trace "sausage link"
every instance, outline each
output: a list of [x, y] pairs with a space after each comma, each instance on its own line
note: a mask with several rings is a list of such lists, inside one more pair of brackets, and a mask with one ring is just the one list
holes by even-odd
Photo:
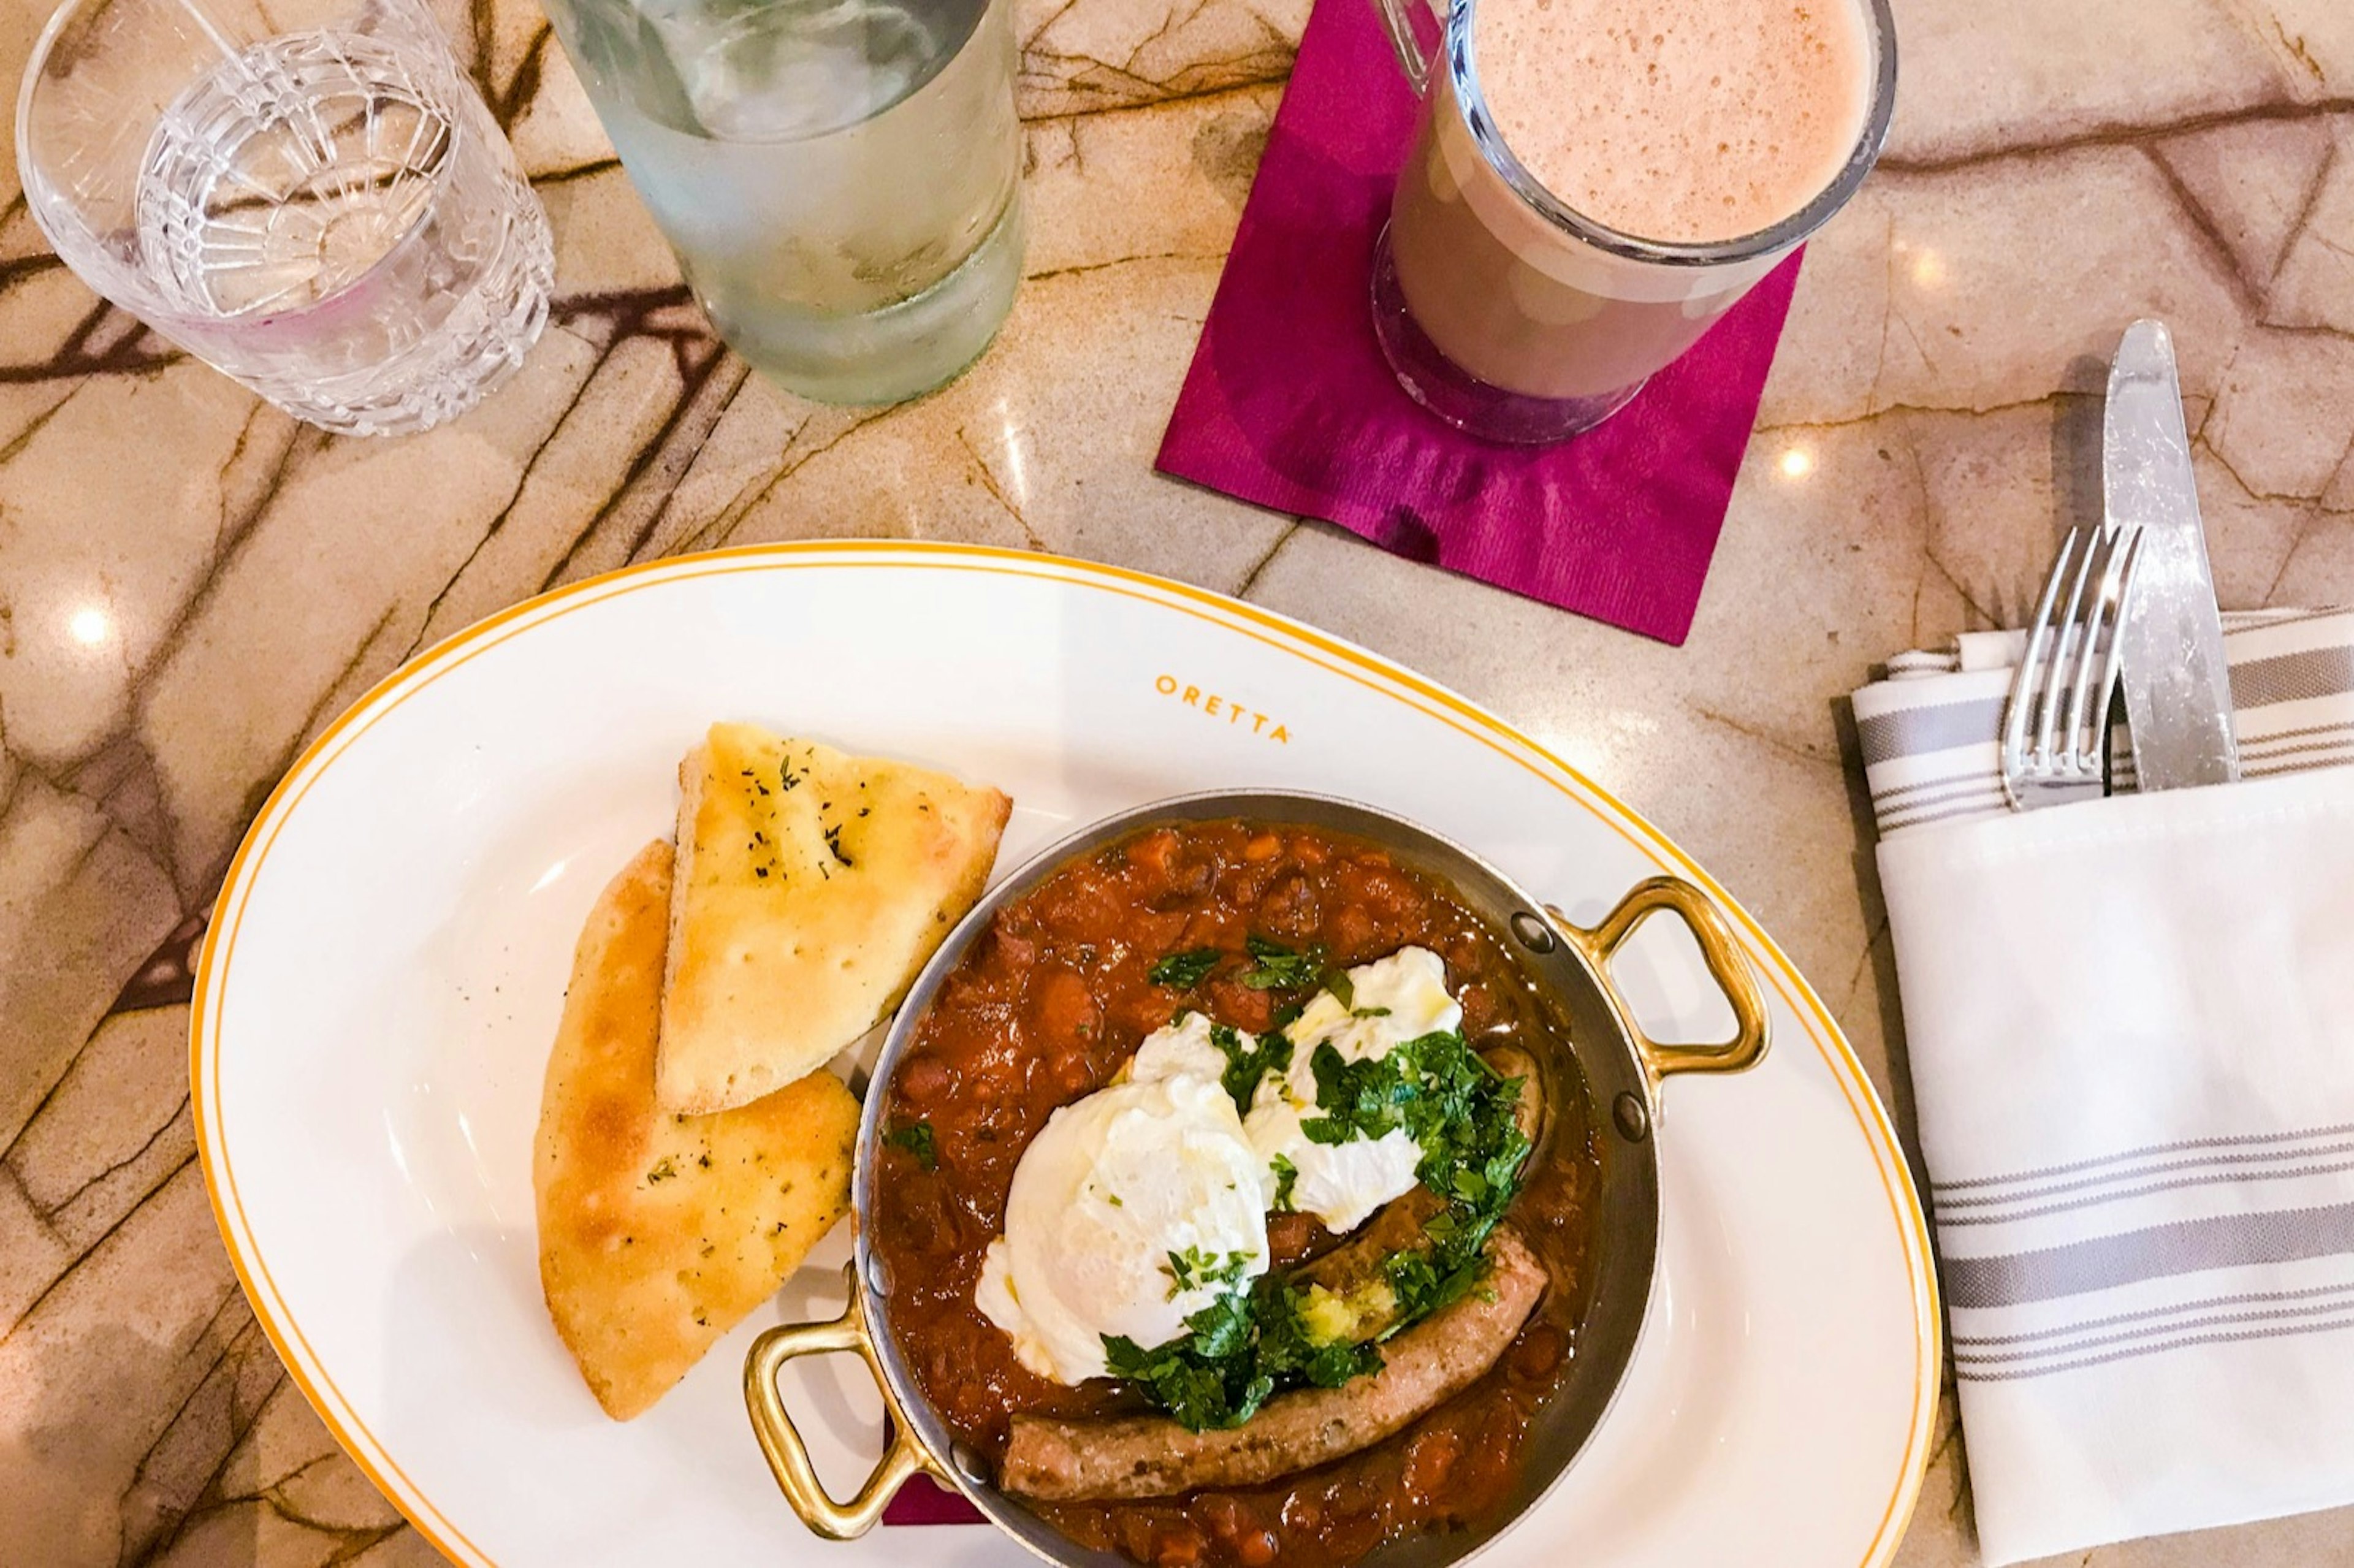
[[1251, 1486], [1344, 1457], [1397, 1432], [1480, 1378], [1510, 1344], [1547, 1286], [1543, 1266], [1510, 1226], [1499, 1226], [1490, 1244], [1491, 1272], [1487, 1283], [1386, 1343], [1383, 1369], [1337, 1388], [1309, 1388], [1279, 1395], [1240, 1426], [1193, 1432], [1163, 1416], [1068, 1421], [1016, 1414], [999, 1479], [1003, 1489], [1046, 1502], [1166, 1497], [1201, 1489]]

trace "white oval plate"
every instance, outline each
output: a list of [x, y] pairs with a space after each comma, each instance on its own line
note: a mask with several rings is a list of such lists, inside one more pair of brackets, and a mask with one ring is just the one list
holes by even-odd
[[[742, 1352], [766, 1323], [833, 1309], [848, 1228], [648, 1415], [621, 1425], [599, 1413], [550, 1327], [539, 1295], [529, 1157], [545, 1064], [581, 920], [608, 877], [672, 820], [675, 762], [715, 718], [744, 718], [996, 782], [1017, 800], [1001, 868], [1086, 821], [1153, 798], [1220, 786], [1288, 787], [1361, 798], [1461, 841], [1585, 922], [1659, 869], [1701, 881], [1730, 911], [1768, 988], [1776, 1045], [1755, 1072], [1666, 1086], [1661, 1297], [1619, 1403], [1570, 1476], [1486, 1557], [1494, 1566], [1555, 1561], [1564, 1540], [1595, 1563], [1871, 1568], [1893, 1555], [1925, 1465], [1938, 1368], [1938, 1313], [1919, 1206], [1882, 1107], [1824, 1007], [1767, 938], [1658, 832], [1508, 726], [1383, 660], [1241, 602], [1118, 569], [1001, 551], [892, 543], [811, 543], [679, 559], [577, 585], [488, 620], [398, 670], [322, 736], [268, 801], [229, 872], [197, 978], [191, 1059], [199, 1146], [227, 1245], [261, 1320], [303, 1391], [361, 1466], [447, 1557], [465, 1565], [1012, 1563], [1028, 1559], [987, 1527], [891, 1528], [840, 1546], [807, 1535], [766, 1474], [740, 1402]], [[1661, 1037], [1722, 1038], [1730, 1017], [1685, 938], [1653, 921], [1619, 965], [1637, 1010]], [[879, 1447], [879, 1404], [852, 1357], [794, 1363], [804, 1430], [838, 1493]]]

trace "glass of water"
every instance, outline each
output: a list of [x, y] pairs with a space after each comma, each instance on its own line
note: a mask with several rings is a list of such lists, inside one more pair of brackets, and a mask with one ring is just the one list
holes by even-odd
[[102, 296], [296, 417], [340, 432], [392, 433], [422, 429], [466, 409], [516, 366], [545, 324], [553, 275], [549, 227], [503, 134], [421, 0], [67, 0], [37, 43], [17, 104], [17, 152], [28, 208], [63, 260]]
[[884, 404], [909, 398], [951, 379], [986, 347], [1008, 312], [1022, 271], [1021, 136], [1013, 102], [1013, 0], [546, 0], [551, 17], [632, 181], [678, 255], [687, 280], [720, 333], [754, 366], [787, 389], [826, 403]]

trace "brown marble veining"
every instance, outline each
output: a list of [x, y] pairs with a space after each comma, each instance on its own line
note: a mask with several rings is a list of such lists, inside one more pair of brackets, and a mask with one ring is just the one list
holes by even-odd
[[[2354, 600], [2354, 14], [2342, 0], [1896, 0], [1905, 80], [1887, 159], [1859, 201], [1814, 243], [1712, 576], [1689, 646], [1674, 651], [1374, 552], [1335, 530], [1257, 511], [1149, 471], [1307, 15], [1307, 0], [1022, 0], [1031, 274], [998, 345], [944, 394], [887, 412], [819, 409], [770, 389], [708, 334], [531, 0], [477, 0], [442, 11], [542, 191], [557, 231], [560, 305], [524, 373], [471, 418], [405, 441], [333, 440], [294, 424], [96, 301], [49, 257], [0, 164], [0, 1564], [421, 1565], [435, 1559], [334, 1446], [270, 1354], [228, 1268], [196, 1169], [185, 1075], [186, 952], [245, 822], [304, 741], [407, 654], [525, 595], [633, 560], [731, 543], [824, 535], [954, 537], [1101, 557], [1240, 594], [1395, 655], [1526, 726], [1680, 837], [1775, 930], [1833, 1006], [1894, 1108], [1910, 1124], [1885, 927], [1872, 879], [1841, 695], [1887, 652], [2016, 615], [2061, 528], [2094, 506], [2101, 366], [2127, 319], [2156, 313], [2177, 330], [2218, 577], [2229, 606]], [[2353, 1510], [2090, 1552], [2079, 1568], [2354, 1566]], [[1949, 1413], [1901, 1564], [1972, 1563], [1966, 1478]], [[0, 79], [14, 80], [47, 5], [0, 0]]]

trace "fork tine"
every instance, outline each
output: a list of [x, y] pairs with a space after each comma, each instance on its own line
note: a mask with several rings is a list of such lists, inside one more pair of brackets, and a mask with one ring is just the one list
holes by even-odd
[[2062, 703], [2061, 671], [2071, 649], [2072, 635], [2078, 630], [2084, 590], [2099, 542], [2087, 531], [2081, 531], [2070, 540], [2067, 556], [2074, 561], [2064, 612], [2055, 625], [2056, 641], [2043, 678], [2036, 758], [2044, 768], [2059, 765], [2055, 744]]
[[2064, 539], [2043, 592], [2014, 679], [2001, 737], [2004, 791], [2014, 809], [2076, 797], [2100, 787], [2105, 771], [2109, 700], [2122, 670], [2122, 627], [2144, 536], [2137, 527], [2075, 529]]
[[2070, 535], [2049, 576], [2031, 626], [2007, 708], [2002, 746], [2006, 779], [2019, 772], [2024, 762], [2027, 733], [2039, 688], [2037, 673], [2054, 631], [2052, 613], [2077, 544], [2076, 535]]
[[[2130, 559], [2138, 530], [2102, 530], [2088, 555], [2088, 567], [2097, 563], [2093, 597], [2082, 618], [2074, 673], [2068, 682], [2064, 768], [2079, 774], [2098, 767], [2105, 736], [2085, 736], [2087, 714], [2095, 693], [2095, 667], [2105, 667], [2118, 641], [2114, 634], [2122, 610], [2123, 569]], [[2102, 715], [2105, 716], [2108, 686], [2099, 686]]]

